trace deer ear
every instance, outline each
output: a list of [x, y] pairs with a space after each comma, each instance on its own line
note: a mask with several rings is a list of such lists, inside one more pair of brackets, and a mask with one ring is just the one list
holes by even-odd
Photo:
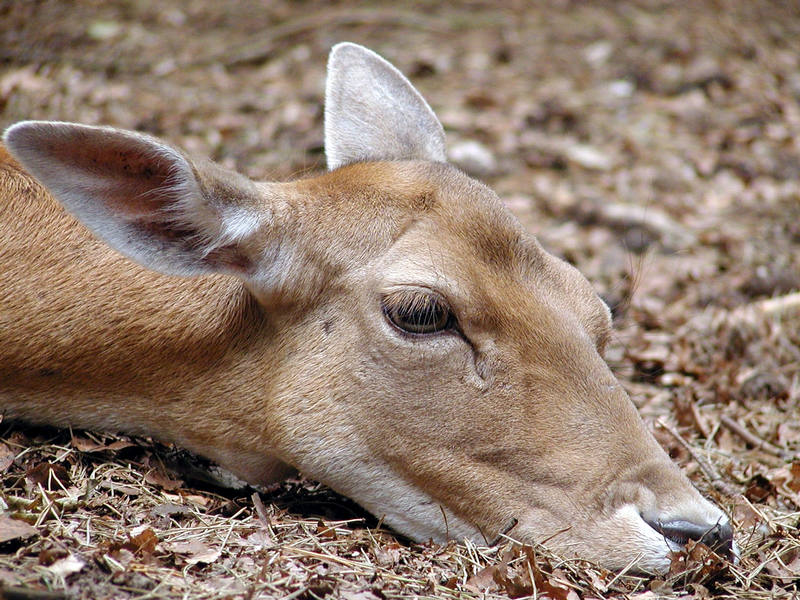
[[418, 159], [439, 162], [446, 161], [444, 130], [428, 104], [411, 84], [394, 66], [372, 51], [352, 43], [340, 43], [333, 47], [329, 57], [325, 101], [325, 144], [328, 166], [330, 170], [355, 162]]
[[28, 121], [11, 126], [4, 135], [4, 142], [13, 155], [78, 219], [116, 250], [147, 267], [167, 274], [190, 275], [212, 272], [225, 272], [244, 276], [252, 265], [246, 242], [270, 213], [259, 205], [259, 197], [254, 184], [245, 177], [212, 164], [199, 166], [189, 161], [182, 153], [154, 138], [129, 131], [65, 123]]

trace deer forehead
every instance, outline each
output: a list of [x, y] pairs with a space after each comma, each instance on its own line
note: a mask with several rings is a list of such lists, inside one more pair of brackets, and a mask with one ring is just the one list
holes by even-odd
[[[371, 267], [378, 286], [413, 285], [428, 287], [444, 295], [462, 319], [469, 319], [477, 328], [497, 332], [505, 329], [515, 336], [530, 336], [532, 328], [536, 332], [573, 329], [573, 324], [596, 340], [606, 335], [610, 326], [610, 313], [583, 275], [570, 265], [544, 250], [533, 235], [528, 233], [502, 203], [492, 190], [447, 164], [413, 161], [358, 163], [337, 170], [303, 184], [306, 196], [315, 208], [325, 212], [316, 222], [338, 222], [336, 227], [351, 228], [353, 235], [346, 237], [361, 251], [371, 248]], [[363, 276], [363, 268], [357, 268], [356, 272], [346, 269], [356, 279]], [[328, 189], [337, 189], [336, 195], [326, 195]]]
[[490, 263], [493, 268], [508, 270], [517, 269], [520, 260], [536, 262], [536, 258], [544, 253], [532, 237], [528, 235], [491, 190], [448, 164], [419, 161], [398, 161], [393, 162], [353, 164], [310, 180], [296, 182], [297, 190], [305, 199], [305, 210], [313, 212], [316, 223], [338, 227], [356, 223], [361, 234], [350, 241], [357, 245], [374, 245], [377, 252], [385, 251], [413, 230], [420, 230], [422, 235], [415, 246], [407, 245], [404, 251], [422, 255], [436, 245], [438, 253], [463, 255], [468, 249], [465, 261]]

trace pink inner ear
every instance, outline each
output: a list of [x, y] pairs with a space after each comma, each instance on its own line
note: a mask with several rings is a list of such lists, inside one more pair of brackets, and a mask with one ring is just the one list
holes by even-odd
[[127, 219], [143, 218], [163, 210], [167, 202], [175, 199], [175, 192], [170, 185], [175, 183], [174, 174], [178, 166], [166, 156], [161, 155], [134, 137], [109, 135], [102, 131], [74, 131], [73, 139], [66, 143], [63, 139], [46, 142], [46, 152], [54, 161], [58, 161], [70, 169], [84, 172], [83, 184], [101, 199], [110, 212]]
[[254, 185], [245, 178], [212, 168], [205, 170], [212, 192], [204, 189], [195, 167], [177, 151], [153, 138], [131, 132], [72, 124], [30, 122], [11, 129], [10, 144], [30, 170], [67, 209], [113, 248], [152, 269], [170, 274], [189, 275], [219, 271], [247, 274], [254, 264], [240, 244], [244, 229], [235, 219], [231, 231], [223, 230], [226, 224], [221, 213], [227, 203], [234, 202], [233, 213], [239, 209], [237, 202], [254, 192]]

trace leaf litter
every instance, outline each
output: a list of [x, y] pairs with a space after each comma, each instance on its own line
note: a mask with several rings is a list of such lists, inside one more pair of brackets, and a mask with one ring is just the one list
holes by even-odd
[[592, 281], [614, 312], [616, 333], [606, 356], [656, 437], [699, 488], [733, 515], [741, 557], [732, 565], [698, 543], [673, 556], [670, 573], [656, 579], [616, 573], [505, 538], [496, 546], [409, 544], [347, 500], [308, 480], [290, 480], [260, 495], [198, 483], [193, 468], [180, 466], [180, 452], [148, 440], [0, 423], [0, 584], [6, 597], [139, 598], [491, 598], [795, 598], [800, 567], [800, 310], [800, 9], [791, 3], [704, 1], [684, 5], [645, 0], [604, 3], [490, 3], [357, 6], [353, 3], [229, 2], [96, 3], [47, 1], [0, 6], [0, 126], [32, 117], [112, 125], [149, 132], [258, 178], [286, 179], [323, 169], [321, 104], [326, 50], [345, 38], [375, 48], [409, 74], [441, 117], [462, 167], [487, 180], [545, 246], [575, 264]]

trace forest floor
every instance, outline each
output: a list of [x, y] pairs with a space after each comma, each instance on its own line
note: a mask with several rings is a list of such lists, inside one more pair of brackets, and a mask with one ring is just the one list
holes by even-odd
[[614, 309], [616, 333], [607, 358], [660, 442], [701, 490], [727, 510], [734, 521], [742, 559], [735, 565], [698, 553], [682, 558], [687, 569], [656, 580], [615, 574], [579, 561], [560, 559], [537, 547], [414, 544], [392, 535], [356, 506], [314, 482], [295, 479], [261, 496], [195, 485], [180, 468], [163, 466], [174, 450], [147, 440], [0, 423], [0, 597], [33, 598], [32, 590], [50, 590], [43, 598], [343, 598], [363, 600], [416, 597], [689, 598], [797, 598], [800, 573], [800, 247], [800, 5], [794, 2], [737, 0], [581, 2], [378, 2], [270, 1], [0, 1], [0, 129], [22, 119], [53, 119], [140, 129], [259, 179], [288, 179], [324, 170], [322, 107], [326, 54], [335, 42], [347, 40], [367, 45], [394, 63], [417, 85], [444, 123], [453, 160], [491, 185], [546, 248], [577, 265]]

